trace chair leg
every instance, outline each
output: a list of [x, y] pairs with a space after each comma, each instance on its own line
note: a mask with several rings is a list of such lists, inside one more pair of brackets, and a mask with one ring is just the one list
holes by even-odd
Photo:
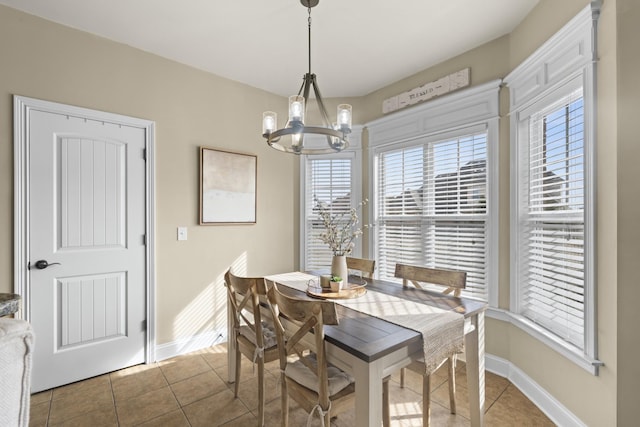
[[456, 356], [454, 355], [448, 359], [448, 374], [449, 388], [450, 406], [450, 410], [451, 414], [456, 414], [456, 402], [455, 393], [456, 389], [455, 378], [455, 372]]
[[281, 382], [282, 386], [281, 393], [281, 406], [282, 424], [281, 422], [282, 427], [288, 427], [288, 391], [286, 379], [285, 375], [281, 373]]
[[403, 388], [404, 388], [405, 384], [405, 374], [406, 368], [402, 368], [400, 372], [400, 387]]
[[264, 417], [265, 395], [265, 391], [264, 359], [260, 358], [259, 357], [258, 361], [258, 366], [259, 398], [259, 420], [260, 426], [264, 426]]
[[382, 409], [383, 427], [390, 427], [390, 414], [389, 383], [390, 377], [383, 378], [383, 398]]
[[428, 427], [430, 423], [430, 375], [424, 375], [423, 378], [423, 427]]
[[235, 375], [234, 394], [235, 398], [237, 398], [238, 397], [241, 368], [241, 354], [236, 341], [236, 361], [235, 365], [236, 365]]
[[331, 423], [330, 421], [331, 419], [331, 415], [329, 410], [328, 409], [324, 416], [324, 426], [329, 427], [330, 427]]

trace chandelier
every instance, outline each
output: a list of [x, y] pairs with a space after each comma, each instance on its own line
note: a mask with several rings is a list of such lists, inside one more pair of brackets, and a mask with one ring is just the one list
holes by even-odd
[[[277, 129], [277, 114], [271, 110], [263, 113], [262, 133], [269, 146], [280, 151], [295, 154], [328, 154], [341, 151], [349, 146], [347, 135], [351, 133], [352, 117], [352, 107], [348, 104], [340, 104], [337, 108], [337, 123], [331, 124], [327, 111], [322, 99], [315, 75], [311, 73], [311, 8], [318, 4], [320, 0], [299, 0], [308, 10], [308, 72], [304, 75], [302, 84], [297, 95], [289, 96], [288, 120], [284, 128]], [[322, 121], [322, 126], [309, 126], [305, 124], [305, 117], [309, 100], [309, 96], [312, 88]], [[305, 135], [319, 135], [325, 137], [327, 145], [320, 148], [305, 146]]]

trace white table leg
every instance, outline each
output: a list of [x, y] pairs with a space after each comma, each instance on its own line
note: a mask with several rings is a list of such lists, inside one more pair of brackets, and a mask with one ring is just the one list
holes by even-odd
[[475, 327], [474, 331], [465, 335], [465, 345], [466, 367], [468, 386], [471, 426], [478, 427], [483, 426], [485, 391], [484, 347], [484, 311], [471, 319]]
[[356, 391], [355, 403], [356, 427], [377, 427], [381, 426], [382, 420], [382, 368], [381, 363], [373, 362], [369, 364], [363, 361], [359, 361], [353, 365]]

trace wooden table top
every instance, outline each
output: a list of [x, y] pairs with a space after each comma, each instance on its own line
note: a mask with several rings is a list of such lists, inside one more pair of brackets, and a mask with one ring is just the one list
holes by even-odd
[[[416, 351], [422, 347], [422, 335], [418, 332], [360, 312], [336, 304], [339, 320], [339, 325], [325, 325], [325, 340], [365, 361], [372, 362], [390, 353], [403, 347], [408, 347]], [[446, 310], [454, 311], [463, 315], [467, 318], [486, 310], [487, 306], [485, 302], [467, 298], [458, 298], [431, 291], [413, 288], [404, 288], [401, 284], [375, 279], [366, 279], [368, 292], [374, 291], [425, 304]], [[303, 299], [311, 299], [306, 293], [284, 286], [279, 286], [281, 291]]]

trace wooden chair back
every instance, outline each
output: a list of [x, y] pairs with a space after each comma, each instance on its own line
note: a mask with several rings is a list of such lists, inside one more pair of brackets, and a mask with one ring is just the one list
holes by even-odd
[[462, 289], [466, 288], [466, 281], [467, 273], [460, 271], [428, 268], [397, 263], [395, 269], [394, 277], [403, 279], [403, 286], [407, 287], [410, 283], [419, 288], [423, 288], [420, 282], [445, 287], [442, 293], [447, 294], [453, 293], [454, 297], [459, 297]]
[[[268, 296], [276, 327], [276, 334], [282, 333], [283, 342], [286, 342], [281, 352], [286, 362], [286, 355], [294, 352], [296, 347], [300, 349], [307, 347], [300, 341], [309, 333], [313, 333], [315, 346], [313, 351], [318, 353], [318, 357], [324, 357], [319, 353], [324, 353], [324, 334], [323, 325], [338, 325], [338, 318], [335, 303], [331, 301], [321, 300], [305, 300], [286, 295], [278, 290], [277, 285], [269, 279], [265, 279], [268, 289]], [[294, 324], [294, 328], [285, 328], [278, 315], [284, 315], [286, 320]]]
[[[422, 283], [445, 287], [443, 294], [453, 293], [454, 297], [459, 297], [462, 289], [466, 288], [466, 272], [414, 266], [397, 263], [394, 276], [403, 279], [403, 286], [408, 287], [410, 283], [419, 288], [423, 289]], [[423, 376], [423, 426], [428, 427], [430, 423], [430, 375], [426, 373], [424, 362], [414, 361], [407, 368]], [[448, 375], [450, 406], [451, 414], [456, 414], [455, 389], [455, 355], [445, 360], [448, 364]], [[388, 380], [383, 383], [383, 399], [386, 408], [383, 412], [383, 426], [388, 427], [390, 423], [389, 408], [389, 393]], [[401, 368], [400, 386], [404, 388], [405, 376], [405, 368]]]
[[[299, 358], [310, 370], [316, 373], [318, 380], [318, 393], [308, 393], [293, 381], [290, 381], [285, 377], [289, 394], [308, 412], [312, 412], [314, 407], [319, 404], [323, 411], [329, 411], [330, 405], [327, 365], [324, 338], [324, 325], [338, 324], [338, 318], [334, 302], [322, 300], [304, 300], [289, 296], [279, 291], [277, 285], [265, 278], [268, 289], [268, 296], [274, 320], [280, 355], [280, 362], [281, 372], [285, 372], [288, 362], [287, 355], [296, 353], [302, 357], [302, 352], [308, 349], [316, 353], [317, 366], [310, 365], [305, 357]], [[313, 347], [309, 345], [309, 338], [313, 343]], [[330, 316], [324, 316], [325, 311]], [[309, 334], [313, 334], [312, 338]]]
[[[243, 337], [237, 337], [241, 326], [248, 326], [255, 335], [257, 348], [264, 348], [262, 325], [262, 314], [260, 308], [260, 296], [266, 296], [266, 289], [263, 277], [241, 277], [234, 275], [229, 269], [225, 274], [225, 284], [227, 288], [230, 305], [234, 330], [236, 334], [236, 338], [242, 340]], [[251, 346], [250, 343], [242, 343]]]
[[235, 344], [235, 373], [234, 396], [238, 397], [241, 372], [241, 355], [245, 356], [258, 367], [258, 416], [259, 425], [264, 425], [265, 415], [265, 364], [279, 359], [279, 350], [275, 344], [274, 333], [270, 330], [271, 320], [271, 312], [266, 307], [267, 300], [265, 284], [263, 277], [240, 277], [232, 274], [230, 270], [225, 273], [225, 284], [227, 288], [230, 315], [233, 326], [233, 336], [229, 337], [229, 341]]
[[372, 278], [375, 267], [375, 260], [363, 259], [360, 258], [346, 257], [347, 267], [350, 270], [357, 270], [362, 272], [364, 277]]

